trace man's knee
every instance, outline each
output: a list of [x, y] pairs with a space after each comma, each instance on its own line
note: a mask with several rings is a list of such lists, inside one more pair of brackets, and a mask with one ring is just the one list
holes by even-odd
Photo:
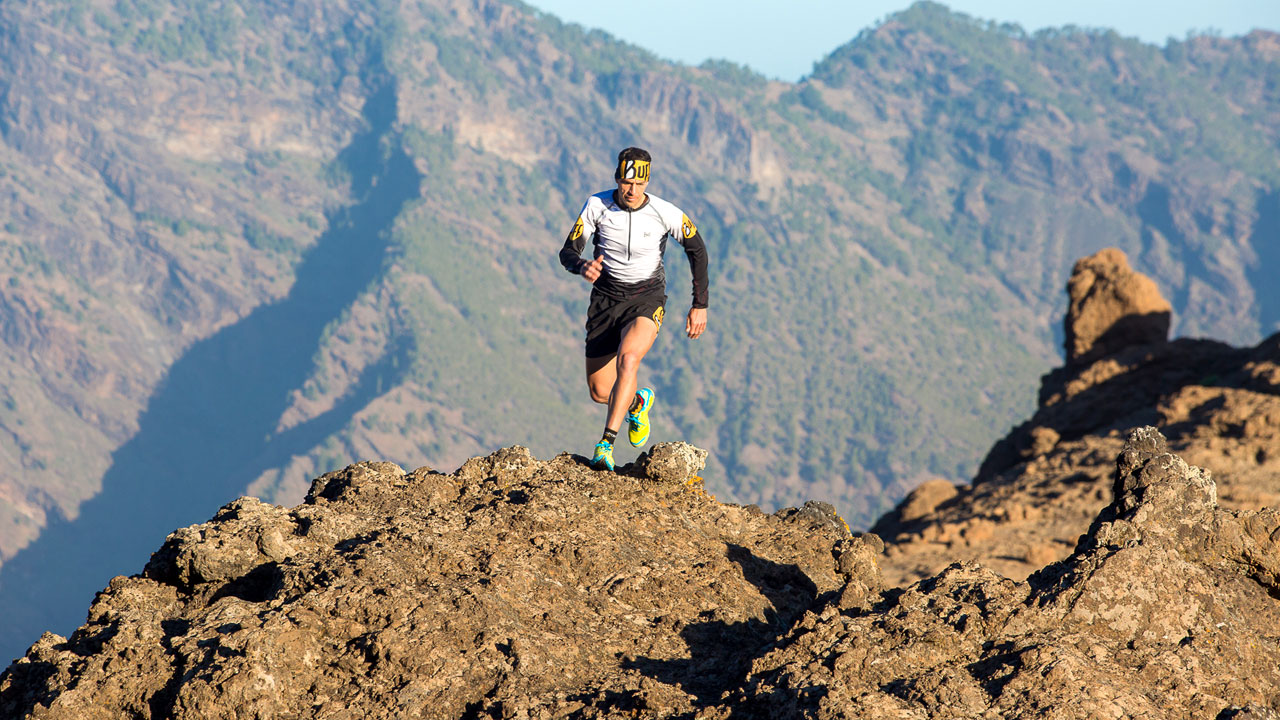
[[643, 355], [643, 353], [630, 351], [620, 353], [617, 359], [619, 374], [632, 374], [638, 372]]
[[612, 386], [606, 387], [589, 381], [589, 389], [591, 398], [594, 402], [602, 404], [607, 404], [612, 390]]

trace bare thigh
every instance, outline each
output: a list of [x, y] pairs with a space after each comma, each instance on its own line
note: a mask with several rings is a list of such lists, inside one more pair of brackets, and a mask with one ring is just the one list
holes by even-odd
[[633, 319], [623, 330], [618, 353], [595, 358], [586, 358], [586, 376], [593, 401], [604, 404], [609, 402], [617, 380], [620, 359], [632, 358], [637, 362], [649, 351], [656, 339], [658, 327], [651, 319], [644, 317]]
[[637, 363], [644, 357], [651, 348], [656, 339], [658, 332], [658, 326], [648, 317], [639, 317], [629, 323], [623, 330], [619, 349], [617, 366], [630, 359]]

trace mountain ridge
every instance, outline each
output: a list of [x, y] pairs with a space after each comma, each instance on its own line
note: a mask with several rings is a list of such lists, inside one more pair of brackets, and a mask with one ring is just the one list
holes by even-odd
[[616, 474], [588, 470], [586, 458], [563, 455], [543, 463], [518, 446], [470, 460], [451, 475], [368, 462], [318, 478], [305, 504], [287, 511], [246, 497], [225, 506], [210, 522], [175, 531], [139, 576], [115, 578], [91, 606], [87, 623], [68, 639], [48, 632], [0, 676], [0, 707], [15, 717], [237, 717], [241, 712], [327, 717], [556, 717], [890, 717], [914, 711], [1019, 716], [1030, 707], [1065, 717], [1094, 717], [1098, 712], [1266, 717], [1280, 706], [1276, 680], [1280, 515], [1272, 510], [1229, 512], [1218, 509], [1210, 475], [1172, 455], [1155, 427], [1131, 432], [1116, 463], [1115, 500], [1098, 515], [1071, 555], [1018, 582], [973, 562], [958, 562], [905, 588], [886, 589], [877, 559], [884, 546], [875, 535], [853, 536], [830, 507], [813, 503], [767, 516], [752, 506], [721, 505], [702, 491], [696, 475], [706, 456], [679, 442], [655, 447], [647, 460]]

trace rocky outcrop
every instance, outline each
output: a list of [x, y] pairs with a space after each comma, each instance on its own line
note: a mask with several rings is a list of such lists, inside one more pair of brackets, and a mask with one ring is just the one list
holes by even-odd
[[[663, 463], [636, 463], [617, 474], [589, 470], [583, 458], [562, 455], [544, 463], [517, 446], [469, 461], [451, 475], [368, 462], [316, 479], [306, 503], [289, 510], [245, 498], [224, 507], [210, 522], [173, 532], [140, 576], [115, 578], [91, 606], [87, 623], [67, 639], [47, 634], [0, 677], [0, 715], [17, 718], [221, 718], [266, 717], [470, 718], [637, 717], [678, 718], [1125, 717], [1275, 717], [1280, 698], [1280, 511], [1224, 511], [1209, 473], [1172, 454], [1160, 432], [1148, 426], [1130, 433], [1113, 464], [1114, 497], [1067, 557], [1018, 582], [974, 562], [959, 562], [906, 588], [885, 590], [877, 565], [882, 546], [874, 535], [852, 537], [829, 505], [816, 503], [766, 516], [756, 508], [721, 504], [704, 493], [689, 464], [667, 473]], [[702, 452], [674, 442], [662, 454], [697, 460]]]
[[139, 577], [116, 577], [91, 606], [86, 624], [67, 639], [47, 634], [0, 680], [0, 716], [42, 718], [421, 717], [425, 718], [601, 716], [625, 708], [688, 712], [738, 685], [755, 654], [782, 635], [807, 608], [827, 602], [862, 608], [881, 589], [876, 568], [878, 546], [852, 538], [829, 506], [815, 505], [777, 515], [717, 502], [703, 491], [696, 475], [706, 451], [671, 442], [619, 474], [595, 472], [568, 454], [543, 462], [519, 446], [470, 460], [451, 475], [368, 462], [317, 478], [305, 503], [289, 510], [244, 498], [225, 506], [210, 522], [173, 532]]
[[1164, 342], [1168, 336], [1172, 306], [1162, 297], [1154, 281], [1130, 268], [1127, 257], [1120, 249], [1108, 248], [1075, 263], [1067, 288], [1070, 300], [1064, 323], [1067, 362], [1083, 362], [1113, 353], [1129, 346]]
[[807, 615], [771, 653], [754, 662], [748, 681], [734, 698], [753, 708], [746, 717], [793, 718], [1013, 717], [1097, 718], [1273, 717], [1280, 708], [1280, 511], [1232, 512], [1218, 508], [1210, 474], [1167, 452], [1164, 437], [1148, 426], [1130, 434], [1114, 468], [1116, 498], [1096, 520], [1071, 555], [1019, 583], [975, 563], [956, 563], [937, 575], [890, 594], [870, 612], [840, 612], [830, 606]]
[[[1022, 579], [1050, 562], [1065, 558], [1092, 520], [1113, 498], [1111, 461], [1121, 450], [1128, 429], [1147, 424], [1161, 428], [1175, 452], [1213, 472], [1223, 507], [1240, 510], [1280, 507], [1280, 461], [1275, 450], [1280, 433], [1280, 334], [1252, 348], [1236, 348], [1209, 340], [1178, 339], [1169, 343], [1155, 330], [1146, 335], [1129, 336], [1132, 342], [1090, 362], [1076, 360], [1043, 376], [1038, 411], [993, 447], [971, 485], [947, 488], [943, 482], [922, 485], [871, 529], [886, 539], [885, 578], [890, 585], [902, 585], [936, 574], [956, 560], [978, 562], [1012, 579]], [[1076, 292], [1087, 277], [1110, 288], [1113, 297], [1149, 297], [1150, 280], [1131, 271], [1114, 272], [1124, 260], [1103, 261], [1108, 252], [1079, 261], [1070, 289], [1073, 308], [1089, 294]], [[1084, 335], [1071, 318], [1089, 314], [1087, 310], [1067, 318], [1068, 337]], [[1126, 305], [1141, 317], [1143, 305], [1135, 301]], [[1129, 288], [1116, 286], [1122, 274], [1131, 278]], [[1142, 323], [1120, 320], [1116, 325], [1139, 328]]]

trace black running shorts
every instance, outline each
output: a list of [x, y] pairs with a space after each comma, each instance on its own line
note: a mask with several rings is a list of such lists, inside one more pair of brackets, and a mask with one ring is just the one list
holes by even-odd
[[645, 317], [652, 319], [660, 329], [667, 295], [660, 292], [640, 295], [619, 299], [608, 296], [593, 289], [591, 296], [586, 326], [585, 357], [590, 358], [606, 357], [617, 353], [624, 328], [636, 318]]

